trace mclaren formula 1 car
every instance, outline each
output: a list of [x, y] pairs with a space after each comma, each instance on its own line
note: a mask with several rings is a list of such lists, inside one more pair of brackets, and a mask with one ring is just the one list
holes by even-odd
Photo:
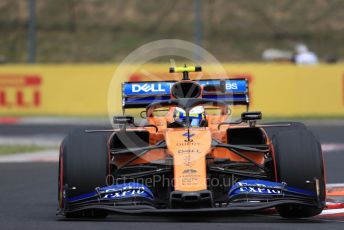
[[[104, 217], [112, 213], [145, 214], [198, 214], [221, 213], [225, 215], [234, 212], [254, 212], [265, 209], [274, 209], [284, 218], [303, 218], [319, 214], [325, 206], [325, 189], [324, 170], [321, 146], [312, 133], [300, 122], [262, 123], [257, 121], [262, 118], [261, 112], [249, 112], [249, 94], [247, 79], [212, 79], [190, 80], [189, 72], [201, 71], [201, 67], [171, 67], [169, 72], [182, 74], [182, 81], [142, 82], [127, 82], [122, 84], [122, 103], [123, 111], [132, 108], [142, 108], [141, 118], [144, 118], [144, 123], [131, 116], [114, 116], [114, 128], [94, 130], [81, 129], [72, 131], [63, 141], [60, 147], [58, 189], [59, 213], [67, 217]], [[231, 109], [241, 105], [246, 107], [238, 120], [232, 121], [228, 119]]]

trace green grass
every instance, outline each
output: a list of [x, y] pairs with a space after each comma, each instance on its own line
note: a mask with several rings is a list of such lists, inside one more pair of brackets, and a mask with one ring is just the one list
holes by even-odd
[[0, 145], [0, 155], [12, 154], [15, 153], [26, 153], [39, 151], [46, 150], [50, 150], [54, 149], [53, 147], [35, 146], [20, 146], [4, 145]]

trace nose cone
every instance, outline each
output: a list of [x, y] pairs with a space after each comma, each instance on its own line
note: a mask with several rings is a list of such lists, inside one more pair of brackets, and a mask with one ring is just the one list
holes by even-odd
[[210, 152], [211, 146], [211, 131], [207, 128], [190, 128], [189, 132], [183, 128], [174, 129], [173, 127], [166, 130], [166, 142], [169, 153], [173, 156], [174, 168], [174, 186], [176, 191], [180, 191], [189, 192], [205, 190], [207, 189], [206, 169], [206, 155]]

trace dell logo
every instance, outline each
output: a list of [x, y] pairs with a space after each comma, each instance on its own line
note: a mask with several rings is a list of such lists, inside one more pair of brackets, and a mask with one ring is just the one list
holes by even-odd
[[165, 92], [165, 89], [163, 89], [161, 84], [150, 84], [146, 83], [144, 84], [132, 84], [132, 92], [135, 93], [142, 92], [142, 91], [147, 93], [150, 92], [156, 92], [158, 93]]

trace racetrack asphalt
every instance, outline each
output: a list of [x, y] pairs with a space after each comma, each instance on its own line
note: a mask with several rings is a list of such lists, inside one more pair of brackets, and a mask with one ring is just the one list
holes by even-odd
[[[78, 229], [82, 230], [95, 229], [160, 229], [195, 229], [199, 230], [206, 229], [286, 229], [339, 229], [344, 229], [344, 220], [333, 220], [316, 218], [297, 220], [290, 220], [284, 219], [276, 215], [235, 215], [216, 217], [207, 216], [197, 217], [175, 217], [171, 218], [148, 216], [129, 216], [125, 215], [111, 216], [104, 220], [77, 220], [67, 219], [55, 215], [57, 207], [57, 163], [2, 163], [0, 167], [0, 229]], [[344, 183], [344, 167], [342, 167], [344, 160], [344, 151], [333, 151], [325, 154], [325, 158], [327, 170], [327, 183]], [[344, 126], [318, 126], [314, 125], [309, 127], [319, 138], [323, 142], [344, 143]], [[47, 128], [42, 126], [38, 131], [39, 134], [52, 133], [65, 134], [71, 127], [69, 126], [56, 128], [54, 133], [52, 127]], [[11, 128], [11, 134], [17, 134], [21, 128], [17, 126], [17, 132], [14, 132]], [[31, 132], [27, 131], [29, 135], [36, 130], [32, 127]], [[1, 134], [4, 130], [0, 126]]]

